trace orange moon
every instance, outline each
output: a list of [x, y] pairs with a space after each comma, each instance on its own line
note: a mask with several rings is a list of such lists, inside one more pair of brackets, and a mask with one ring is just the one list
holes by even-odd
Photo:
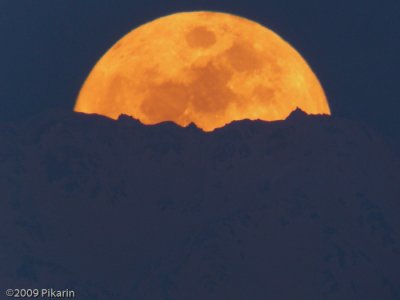
[[175, 14], [160, 18], [136, 28], [121, 39], [98, 61], [86, 80], [79, 94], [74, 110], [78, 112], [100, 114], [115, 119], [122, 113], [140, 120], [144, 124], [155, 124], [166, 121], [172, 121], [182, 126], [194, 123], [205, 131], [211, 131], [235, 120], [250, 119], [259, 119], [268, 121], [283, 120], [297, 107], [309, 114], [330, 114], [329, 104], [319, 81], [307, 63], [293, 47], [272, 31], [255, 22], [230, 14], [211, 12], [189, 12]]

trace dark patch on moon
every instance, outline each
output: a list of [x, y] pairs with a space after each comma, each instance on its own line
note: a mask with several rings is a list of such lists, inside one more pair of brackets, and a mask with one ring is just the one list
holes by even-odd
[[152, 122], [161, 122], [165, 120], [179, 120], [188, 124], [193, 116], [185, 116], [184, 112], [190, 105], [196, 115], [211, 114], [216, 118], [224, 114], [229, 104], [238, 102], [237, 96], [230, 90], [227, 84], [232, 76], [232, 74], [229, 70], [219, 69], [211, 63], [203, 67], [191, 68], [190, 71], [195, 77], [191, 83], [185, 84], [168, 81], [158, 85], [149, 87], [150, 94], [143, 100], [140, 109]]
[[189, 31], [186, 35], [186, 40], [189, 46], [193, 48], [206, 48], [210, 47], [216, 43], [216, 37], [214, 33], [205, 27], [203, 26], [198, 26]]
[[240, 44], [237, 41], [232, 47], [228, 49], [224, 55], [235, 70], [240, 72], [251, 71], [255, 71], [259, 69], [263, 68], [264, 64], [260, 56], [256, 51], [251, 45], [250, 43], [246, 43]]
[[260, 85], [256, 87], [254, 91], [255, 96], [259, 99], [261, 99], [264, 101], [270, 101], [271, 99], [275, 97], [275, 92], [276, 94], [275, 89]]
[[165, 82], [159, 85], [151, 87], [151, 91], [149, 95], [144, 99], [140, 107], [141, 111], [153, 122], [157, 123], [161, 122], [165, 120], [176, 120], [182, 118], [182, 116], [189, 103], [188, 91], [180, 84], [172, 82]]

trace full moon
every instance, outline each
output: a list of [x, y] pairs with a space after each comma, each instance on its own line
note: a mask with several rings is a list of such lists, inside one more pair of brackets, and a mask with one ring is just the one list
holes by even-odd
[[234, 121], [243, 119], [272, 121], [285, 119], [294, 109], [299, 108], [309, 114], [330, 114], [329, 104], [319, 81], [307, 63], [293, 47], [272, 31], [257, 23], [244, 18], [229, 14], [212, 12], [189, 12], [175, 14], [160, 18], [136, 28], [121, 39], [99, 60], [89, 75], [80, 91], [74, 110], [78, 112], [99, 114], [116, 119], [122, 114], [130, 115], [145, 124], [155, 124], [166, 121], [172, 121], [182, 126], [193, 123], [205, 131], [211, 131]]

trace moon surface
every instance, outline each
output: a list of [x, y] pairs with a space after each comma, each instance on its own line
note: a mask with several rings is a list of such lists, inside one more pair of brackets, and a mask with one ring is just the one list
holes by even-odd
[[309, 114], [330, 114], [329, 104], [319, 81], [307, 63], [293, 47], [272, 31], [255, 22], [230, 14], [211, 12], [189, 12], [175, 14], [160, 18], [136, 28], [121, 39], [100, 59], [87, 78], [79, 94], [74, 110], [78, 112], [100, 114], [115, 119], [122, 113], [140, 120], [144, 124], [155, 124], [166, 121], [172, 121], [182, 126], [194, 123], [205, 131], [211, 131], [235, 120], [250, 119], [259, 119], [268, 121], [283, 120], [297, 107]]

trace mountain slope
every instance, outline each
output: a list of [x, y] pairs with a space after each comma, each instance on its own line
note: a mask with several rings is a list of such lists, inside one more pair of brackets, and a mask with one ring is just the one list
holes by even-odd
[[347, 120], [317, 116], [307, 116], [297, 110], [284, 122], [239, 121], [210, 133], [204, 133], [192, 125], [185, 129], [170, 123], [147, 127], [124, 115], [115, 121], [101, 117], [65, 112], [51, 112], [19, 124], [0, 127], [0, 282], [2, 288], [17, 287], [76, 289], [78, 299], [372, 299], [400, 299], [400, 166], [397, 154], [376, 134], [361, 124]]

